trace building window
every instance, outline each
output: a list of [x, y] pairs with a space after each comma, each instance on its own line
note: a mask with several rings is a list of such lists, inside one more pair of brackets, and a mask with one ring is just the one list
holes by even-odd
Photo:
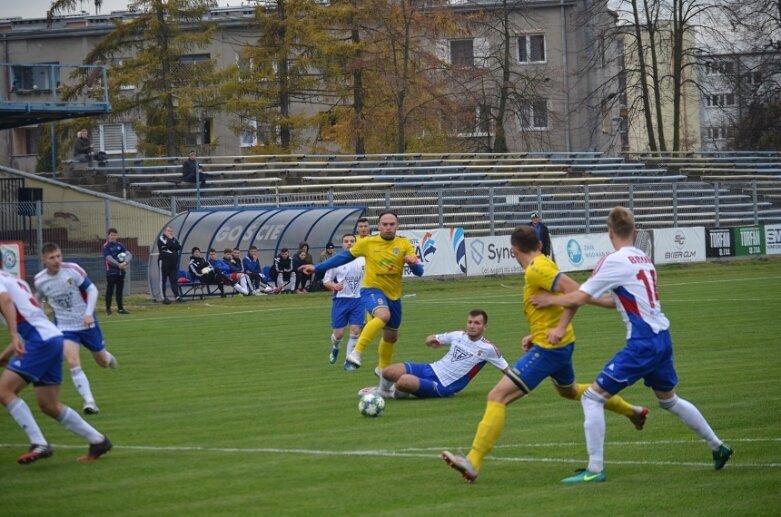
[[524, 100], [520, 101], [519, 109], [520, 123], [521, 128], [525, 130], [543, 130], [549, 128], [548, 111], [548, 103], [547, 99], [536, 99], [532, 100]]
[[489, 106], [484, 105], [480, 105], [471, 109], [467, 109], [464, 113], [463, 117], [458, 121], [457, 134], [460, 137], [485, 137], [490, 135], [491, 129], [491, 111]]
[[735, 97], [735, 93], [722, 93], [716, 94], [706, 95], [706, 107], [727, 107], [736, 105]]
[[464, 67], [474, 67], [474, 39], [465, 39], [463, 40], [450, 40], [450, 64], [455, 66]]
[[15, 65], [11, 66], [11, 77], [12, 91], [41, 90], [50, 90], [54, 87], [58, 87], [60, 80], [59, 74], [60, 72], [59, 62], [52, 62], [33, 65]]
[[536, 34], [532, 35], [521, 35], [518, 39], [518, 63], [541, 63], [546, 61], [546, 57], [545, 38], [544, 34]]
[[40, 128], [37, 126], [14, 128], [12, 128], [13, 148], [13, 156], [34, 155], [38, 153], [38, 145], [40, 132]]
[[172, 67], [171, 73], [174, 78], [175, 83], [180, 84], [185, 84], [195, 82], [202, 76], [208, 72], [211, 58], [209, 54], [194, 54], [181, 56], [177, 58], [177, 62]]
[[242, 119], [242, 127], [240, 137], [240, 147], [244, 148], [249, 147], [256, 146], [258, 141], [257, 134], [257, 121], [254, 119]]
[[137, 152], [138, 137], [132, 126], [128, 123], [109, 123], [105, 124], [101, 124], [97, 129], [93, 129], [90, 134], [90, 139], [99, 151], [103, 151], [109, 154], [118, 154], [122, 152], [123, 148], [125, 153], [133, 153]]
[[733, 61], [722, 61], [718, 62], [707, 62], [705, 65], [705, 75], [728, 75], [734, 73], [734, 67], [735, 65]]
[[746, 84], [755, 86], [762, 83], [762, 76], [761, 72], [757, 71], [747, 72], [744, 76], [744, 80]]

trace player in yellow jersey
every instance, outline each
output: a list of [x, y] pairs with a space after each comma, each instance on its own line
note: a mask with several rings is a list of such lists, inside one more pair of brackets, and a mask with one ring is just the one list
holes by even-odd
[[[477, 477], [484, 458], [492, 449], [503, 431], [507, 405], [528, 394], [547, 377], [551, 378], [558, 393], [565, 399], [579, 400], [589, 384], [576, 384], [572, 360], [575, 336], [572, 326], [568, 325], [561, 340], [556, 344], [548, 342], [547, 332], [557, 327], [564, 309], [548, 310], [554, 308], [536, 309], [529, 299], [538, 292], [565, 293], [578, 289], [578, 283], [559, 271], [555, 263], [541, 252], [541, 243], [534, 229], [528, 225], [516, 229], [511, 236], [511, 247], [516, 259], [525, 272], [524, 311], [532, 334], [523, 338], [521, 344], [526, 353], [505, 374], [488, 395], [485, 413], [477, 429], [470, 452], [467, 456], [443, 451], [442, 458], [468, 481], [473, 482]], [[647, 408], [632, 406], [622, 399], [615, 400], [615, 395], [605, 407], [629, 418], [638, 430], [642, 429], [648, 412]], [[607, 304], [598, 298], [594, 304]]]
[[409, 266], [413, 274], [420, 277], [423, 273], [423, 267], [411, 243], [407, 238], [396, 235], [399, 224], [398, 216], [394, 212], [386, 211], [379, 215], [379, 234], [358, 240], [354, 246], [315, 266], [310, 264], [301, 266], [300, 270], [306, 274], [323, 271], [343, 265], [359, 257], [365, 257], [365, 269], [361, 292], [361, 299], [366, 311], [374, 317], [364, 326], [354, 350], [346, 356], [346, 361], [357, 368], [361, 366], [361, 355], [371, 341], [382, 331], [382, 336], [379, 346], [379, 368], [383, 369], [392, 363], [393, 352], [402, 318], [401, 296], [402, 292], [402, 276], [405, 264]]

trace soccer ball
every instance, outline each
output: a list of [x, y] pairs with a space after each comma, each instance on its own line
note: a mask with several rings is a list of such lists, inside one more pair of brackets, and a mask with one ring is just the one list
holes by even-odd
[[361, 397], [358, 404], [358, 408], [361, 414], [368, 417], [377, 417], [382, 413], [385, 407], [385, 400], [379, 395], [371, 393], [370, 394], [366, 394]]
[[207, 274], [211, 271], [213, 270], [212, 266], [207, 266], [201, 269], [201, 274]]
[[124, 262], [127, 256], [128, 255], [124, 252], [120, 252], [117, 256], [117, 260], [121, 263]]

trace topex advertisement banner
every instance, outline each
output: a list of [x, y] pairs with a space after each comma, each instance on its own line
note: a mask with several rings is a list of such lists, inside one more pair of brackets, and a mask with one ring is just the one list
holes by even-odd
[[[466, 246], [463, 228], [445, 228], [432, 230], [410, 230], [398, 231], [398, 235], [407, 237], [411, 242], [424, 267], [424, 277], [451, 275], [461, 275], [466, 274]], [[406, 265], [404, 271], [404, 277], [415, 277]]]
[[691, 228], [680, 228], [654, 229], [654, 264], [704, 262], [706, 258], [705, 231], [704, 227], [695, 227]]
[[22, 241], [0, 241], [0, 251], [2, 254], [3, 270], [17, 278], [25, 279], [24, 264], [24, 249]]
[[764, 225], [763, 228], [765, 247], [765, 253], [769, 255], [776, 255], [781, 254], [781, 224], [774, 224], [772, 225]]
[[734, 233], [731, 228], [706, 228], [706, 256], [709, 258], [714, 258], [731, 257], [735, 256], [735, 244]]
[[751, 226], [749, 227], [739, 227], [734, 229], [735, 237], [735, 248], [737, 256], [745, 256], [764, 255], [765, 251], [765, 242], [763, 238], [761, 226]]
[[510, 235], [503, 236], [491, 236], [466, 239], [467, 276], [478, 276], [516, 274], [523, 272], [511, 250]]
[[610, 255], [614, 250], [606, 231], [605, 233], [583, 234], [556, 236], [552, 236], [552, 245], [554, 257], [561, 272], [592, 270], [603, 256]]

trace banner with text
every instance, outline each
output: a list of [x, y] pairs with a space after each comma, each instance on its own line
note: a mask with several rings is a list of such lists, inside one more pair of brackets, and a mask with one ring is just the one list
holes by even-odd
[[764, 242], [762, 238], [762, 232], [760, 226], [752, 226], [748, 227], [740, 227], [735, 229], [735, 239], [736, 243], [735, 247], [737, 256], [746, 256], [763, 255], [765, 251]]
[[[414, 248], [424, 267], [424, 277], [447, 275], [461, 275], [466, 273], [465, 241], [463, 228], [445, 228], [447, 229], [423, 230], [411, 230], [399, 231], [398, 235], [406, 237], [411, 241]], [[409, 268], [405, 266], [404, 277], [414, 277]]]
[[0, 241], [0, 253], [2, 254], [3, 270], [17, 278], [25, 279], [24, 264], [24, 247], [22, 241]]
[[491, 236], [466, 239], [467, 271], [467, 276], [479, 276], [523, 273], [522, 269], [516, 260], [511, 250], [510, 235], [503, 236]]
[[705, 231], [704, 227], [695, 227], [691, 228], [678, 228], [654, 229], [654, 261], [656, 264], [702, 262], [706, 260]]
[[561, 272], [587, 270], [593, 270], [600, 258], [613, 252], [614, 250], [607, 233], [604, 233], [584, 234], [557, 236], [552, 236], [552, 243], [553, 251], [558, 266]]
[[706, 257], [711, 258], [730, 257], [735, 256], [735, 243], [733, 230], [729, 228], [706, 228]]
[[763, 228], [765, 247], [765, 254], [772, 255], [781, 254], [781, 224], [775, 224], [771, 225], [764, 225]]

